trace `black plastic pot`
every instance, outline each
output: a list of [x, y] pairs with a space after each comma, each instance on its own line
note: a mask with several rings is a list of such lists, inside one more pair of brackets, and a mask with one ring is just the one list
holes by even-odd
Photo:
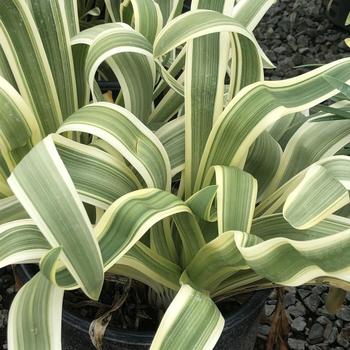
[[[218, 350], [253, 350], [256, 339], [258, 325], [265, 301], [271, 291], [261, 291], [253, 294], [249, 301], [233, 314], [224, 315], [225, 319], [225, 325], [224, 330], [215, 348]], [[88, 332], [90, 324], [88, 320], [84, 319], [73, 314], [66, 310], [63, 310], [62, 323], [62, 328], [63, 350], [93, 350], [95, 349], [90, 340]], [[103, 350], [145, 350], [149, 348], [155, 333], [147, 332], [122, 330], [108, 327], [104, 337], [103, 344]], [[31, 265], [19, 265], [16, 269], [21, 280], [27, 280], [36, 273], [38, 267]], [[181, 350], [191, 350], [189, 349], [178, 349]]]

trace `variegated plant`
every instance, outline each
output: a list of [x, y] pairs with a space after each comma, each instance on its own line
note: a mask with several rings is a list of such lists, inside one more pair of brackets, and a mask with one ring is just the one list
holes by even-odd
[[[40, 262], [40, 270], [17, 294], [10, 310], [8, 330], [9, 349], [61, 349], [61, 314], [64, 291], [80, 288], [90, 299], [99, 299], [105, 271], [130, 277], [146, 284], [163, 304], [172, 299], [153, 341], [152, 349], [213, 349], [225, 323], [216, 302], [236, 294], [281, 285], [295, 286], [306, 283], [325, 283], [350, 291], [350, 222], [348, 218], [350, 178], [350, 160], [346, 146], [350, 143], [349, 96], [350, 58], [328, 64], [296, 78], [273, 82], [263, 81], [263, 69], [272, 67], [251, 32], [275, 0], [193, 0], [191, 11], [181, 15], [183, 0], [105, 0], [106, 14], [101, 13], [102, 1], [49, 0], [0, 0], [0, 143], [0, 265]], [[96, 81], [97, 76], [105, 80], [119, 81], [121, 91], [115, 101], [102, 94]], [[338, 99], [331, 112], [323, 107], [310, 117], [305, 111], [336, 95]], [[90, 220], [85, 207], [93, 208], [96, 220]]]

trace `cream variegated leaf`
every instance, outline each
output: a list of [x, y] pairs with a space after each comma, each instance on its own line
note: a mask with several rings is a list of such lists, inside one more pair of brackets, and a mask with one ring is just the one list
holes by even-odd
[[164, 147], [156, 136], [130, 112], [123, 108], [110, 103], [104, 103], [100, 102], [84, 107], [67, 119], [59, 130], [60, 133], [68, 131], [76, 131], [88, 133], [100, 138], [107, 142], [125, 157], [140, 174], [145, 182], [150, 187], [156, 187], [166, 189], [170, 189], [170, 162]]
[[181, 288], [164, 315], [161, 323], [150, 348], [153, 350], [162, 349], [212, 349], [219, 338], [224, 326], [224, 319], [219, 310], [215, 304], [206, 293], [198, 291], [188, 285], [184, 284]]
[[5, 0], [0, 2], [0, 42], [3, 49], [6, 53], [8, 62], [16, 81], [19, 90], [22, 96], [32, 109], [43, 134], [47, 134], [55, 131], [62, 121], [62, 114], [53, 76], [40, 34], [29, 8], [27, 1], [13, 0]]
[[[291, 286], [296, 286], [317, 280], [321, 283], [328, 282], [337, 287], [345, 287], [345, 289], [350, 290], [349, 268], [349, 254], [347, 253], [349, 242], [350, 232], [348, 229], [328, 236], [319, 238], [305, 239], [301, 241], [290, 239], [287, 237], [278, 237], [255, 243], [250, 234], [239, 232], [234, 232], [236, 245], [245, 261], [255, 272], [276, 284]], [[283, 259], [278, 258], [283, 253]], [[342, 255], [342, 259], [338, 258]]]
[[[304, 110], [318, 104], [338, 92], [323, 79], [325, 74], [338, 78], [342, 77], [344, 81], [350, 80], [350, 60], [346, 58], [334, 62], [295, 78], [280, 81], [255, 83], [243, 89], [231, 102], [225, 109], [211, 131], [202, 157], [196, 181], [195, 191], [209, 183], [213, 175], [213, 171], [208, 170], [213, 165], [231, 165], [243, 167], [247, 157], [248, 149], [262, 132], [271, 124], [289, 114]], [[290, 100], [290, 96], [295, 97]]]
[[[30, 8], [42, 41], [51, 70], [61, 108], [63, 119], [64, 119], [74, 112], [78, 107], [77, 93], [72, 52], [70, 42], [70, 31], [73, 28], [69, 24], [65, 6], [63, 1], [59, 0], [48, 1], [43, 3], [33, 0], [26, 0]], [[68, 0], [67, 7], [72, 0]], [[68, 6], [67, 10], [72, 10]]]
[[[94, 299], [98, 299], [103, 284], [103, 265], [100, 250], [87, 214], [70, 177], [55, 147], [52, 137], [48, 136], [29, 153], [16, 168], [8, 180], [10, 187], [28, 213], [50, 244], [54, 247], [63, 246], [61, 258], [79, 285], [87, 295]], [[44, 199], [50, 197], [49, 203]], [[82, 244], [84, 249], [79, 249]]]
[[[342, 181], [337, 175], [337, 169], [327, 169], [321, 165], [313, 164], [307, 171], [302, 181], [289, 195], [283, 207], [283, 212], [286, 219], [294, 226], [300, 229], [311, 227], [350, 202], [347, 184], [349, 183], [348, 178]], [[348, 164], [345, 164], [344, 172], [348, 169]]]
[[[8, 343], [9, 349], [40, 349], [61, 350], [61, 322], [64, 290], [57, 287], [46, 277], [44, 273], [38, 272], [35, 276], [20, 289], [15, 298], [10, 309], [7, 334], [8, 334]], [[48, 273], [53, 273], [60, 251], [61, 250], [56, 248], [46, 254], [41, 261], [42, 269]], [[26, 305], [25, 309], [22, 305]]]

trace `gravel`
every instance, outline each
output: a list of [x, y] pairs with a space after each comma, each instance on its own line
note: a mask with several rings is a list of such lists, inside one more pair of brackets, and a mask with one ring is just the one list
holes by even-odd
[[0, 349], [7, 349], [7, 345], [6, 334], [9, 307], [14, 297], [15, 293], [15, 288], [14, 281], [11, 268], [7, 267], [7, 268], [0, 269]]
[[[322, 288], [316, 288], [312, 286], [302, 286], [303, 293], [299, 293], [298, 287], [294, 292], [289, 290], [285, 291], [284, 304], [286, 299], [289, 300], [293, 298], [289, 294], [295, 295], [296, 301], [295, 305], [289, 306], [284, 305], [289, 323], [289, 332], [287, 342], [290, 349], [298, 350], [299, 349], [321, 350], [336, 349], [350, 349], [350, 341], [349, 300], [350, 294], [348, 294], [343, 306], [335, 315], [329, 314], [324, 305], [329, 289], [325, 286], [319, 286]], [[265, 316], [262, 320], [257, 339], [256, 350], [266, 350], [266, 341], [268, 337], [268, 330], [271, 330], [273, 314], [267, 315], [265, 307]], [[319, 306], [316, 310], [307, 306], [310, 302], [310, 296], [319, 301]], [[266, 302], [266, 306], [269, 306], [272, 301], [277, 303], [276, 294], [274, 291]], [[319, 299], [321, 292], [324, 297]]]
[[266, 78], [275, 80], [292, 77], [310, 70], [310, 68], [295, 68], [302, 65], [319, 64], [328, 63], [336, 59], [347, 57], [349, 56], [349, 48], [345, 45], [344, 41], [350, 34], [343, 29], [335, 27], [328, 19], [326, 15], [326, 8], [329, 0], [279, 0], [277, 4], [272, 7], [263, 19], [255, 31], [256, 38], [274, 65], [275, 63], [276, 69], [266, 71]]

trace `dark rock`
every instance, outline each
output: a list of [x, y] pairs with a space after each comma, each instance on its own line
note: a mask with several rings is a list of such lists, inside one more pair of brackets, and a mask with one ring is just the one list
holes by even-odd
[[295, 318], [299, 316], [304, 316], [306, 314], [306, 310], [302, 303], [298, 301], [296, 304], [296, 305], [291, 306], [287, 308], [287, 312], [293, 317]]
[[348, 349], [350, 345], [349, 340], [350, 342], [349, 335], [344, 329], [338, 334], [337, 339], [337, 343], [341, 346], [346, 347], [344, 348]]
[[304, 55], [310, 51], [311, 50], [307, 47], [302, 47], [304, 48], [299, 48], [298, 51], [300, 54]]
[[291, 326], [292, 330], [297, 332], [301, 332], [305, 329], [306, 325], [306, 323], [304, 317], [300, 316], [299, 316], [292, 321]]
[[338, 319], [334, 322], [335, 326], [337, 326], [338, 328], [342, 328], [343, 326], [343, 321], [339, 319]]
[[304, 301], [305, 306], [312, 312], [316, 312], [321, 302], [321, 299], [319, 295], [317, 294], [311, 294], [311, 295], [305, 298]]
[[297, 38], [297, 43], [299, 47], [305, 47], [309, 46], [309, 40], [307, 36], [306, 35], [302, 35]]
[[325, 339], [327, 342], [327, 343], [331, 344], [335, 343], [335, 342], [337, 339], [338, 331], [337, 327], [333, 327], [328, 337], [325, 337]]
[[313, 289], [311, 289], [313, 293], [320, 294], [322, 294], [324, 292], [328, 292], [328, 289], [330, 289], [326, 286], [322, 285], [318, 285], [313, 287], [311, 288]]
[[276, 307], [275, 305], [270, 305], [266, 304], [265, 307], [265, 315], [267, 316], [271, 316], [273, 313]]
[[328, 339], [330, 334], [332, 331], [333, 327], [331, 322], [327, 324], [326, 323], [324, 330], [324, 335], [323, 335], [325, 340], [327, 340]]
[[343, 306], [336, 314], [336, 315], [338, 318], [348, 322], [350, 321], [350, 307], [346, 306]]
[[296, 294], [296, 288], [294, 287], [286, 287], [284, 288], [286, 292], [294, 294]]
[[288, 340], [288, 345], [291, 350], [304, 350], [306, 347], [306, 341], [298, 339], [290, 338]]
[[274, 33], [274, 31], [272, 27], [269, 27], [266, 32], [266, 34], [268, 37], [272, 37]]
[[4, 274], [4, 275], [0, 277], [0, 284], [1, 286], [4, 290], [8, 288], [12, 285], [13, 285], [13, 280], [12, 276], [8, 274]]
[[290, 29], [291, 25], [291, 24], [288, 18], [286, 17], [282, 17], [281, 21], [279, 21], [278, 26], [279, 30], [281, 30], [286, 33], [288, 33]]
[[324, 316], [325, 316], [331, 320], [332, 320], [332, 321], [336, 319], [335, 315], [329, 313], [327, 309], [323, 306], [323, 307], [317, 309], [317, 315]]
[[324, 328], [318, 323], [314, 323], [310, 329], [308, 336], [308, 341], [310, 344], [314, 344], [321, 343], [323, 340]]
[[346, 296], [346, 301], [350, 302], [350, 293], [347, 293]]
[[310, 350], [327, 350], [329, 349], [329, 345], [325, 343], [323, 343], [321, 344], [313, 345], [309, 345], [308, 348]]
[[300, 288], [297, 290], [297, 294], [303, 299], [304, 299], [309, 295], [311, 294], [311, 291], [308, 289]]
[[15, 293], [15, 286], [13, 285], [11, 286], [10, 287], [6, 289], [7, 294], [11, 295]]
[[0, 328], [2, 328], [6, 327], [7, 323], [8, 315], [8, 310], [0, 310]]
[[312, 350], [322, 350], [322, 348], [317, 345], [312, 345], [307, 347], [309, 348], [307, 349]]
[[332, 322], [325, 316], [321, 316], [317, 318], [316, 321], [317, 322], [324, 326], [329, 325], [327, 324], [332, 324]]
[[282, 46], [274, 48], [274, 52], [279, 55], [286, 53], [287, 50], [285, 46]]
[[[293, 64], [296, 66], [302, 65], [303, 63], [303, 56], [299, 53], [297, 53], [293, 55], [292, 60]], [[308, 295], [311, 293], [306, 294]]]
[[267, 337], [269, 335], [271, 327], [267, 325], [260, 325], [258, 329], [258, 333], [262, 335]]
[[287, 309], [290, 306], [295, 305], [297, 300], [296, 301], [296, 297], [295, 294], [291, 293], [288, 293], [284, 295], [283, 302], [284, 305]]

